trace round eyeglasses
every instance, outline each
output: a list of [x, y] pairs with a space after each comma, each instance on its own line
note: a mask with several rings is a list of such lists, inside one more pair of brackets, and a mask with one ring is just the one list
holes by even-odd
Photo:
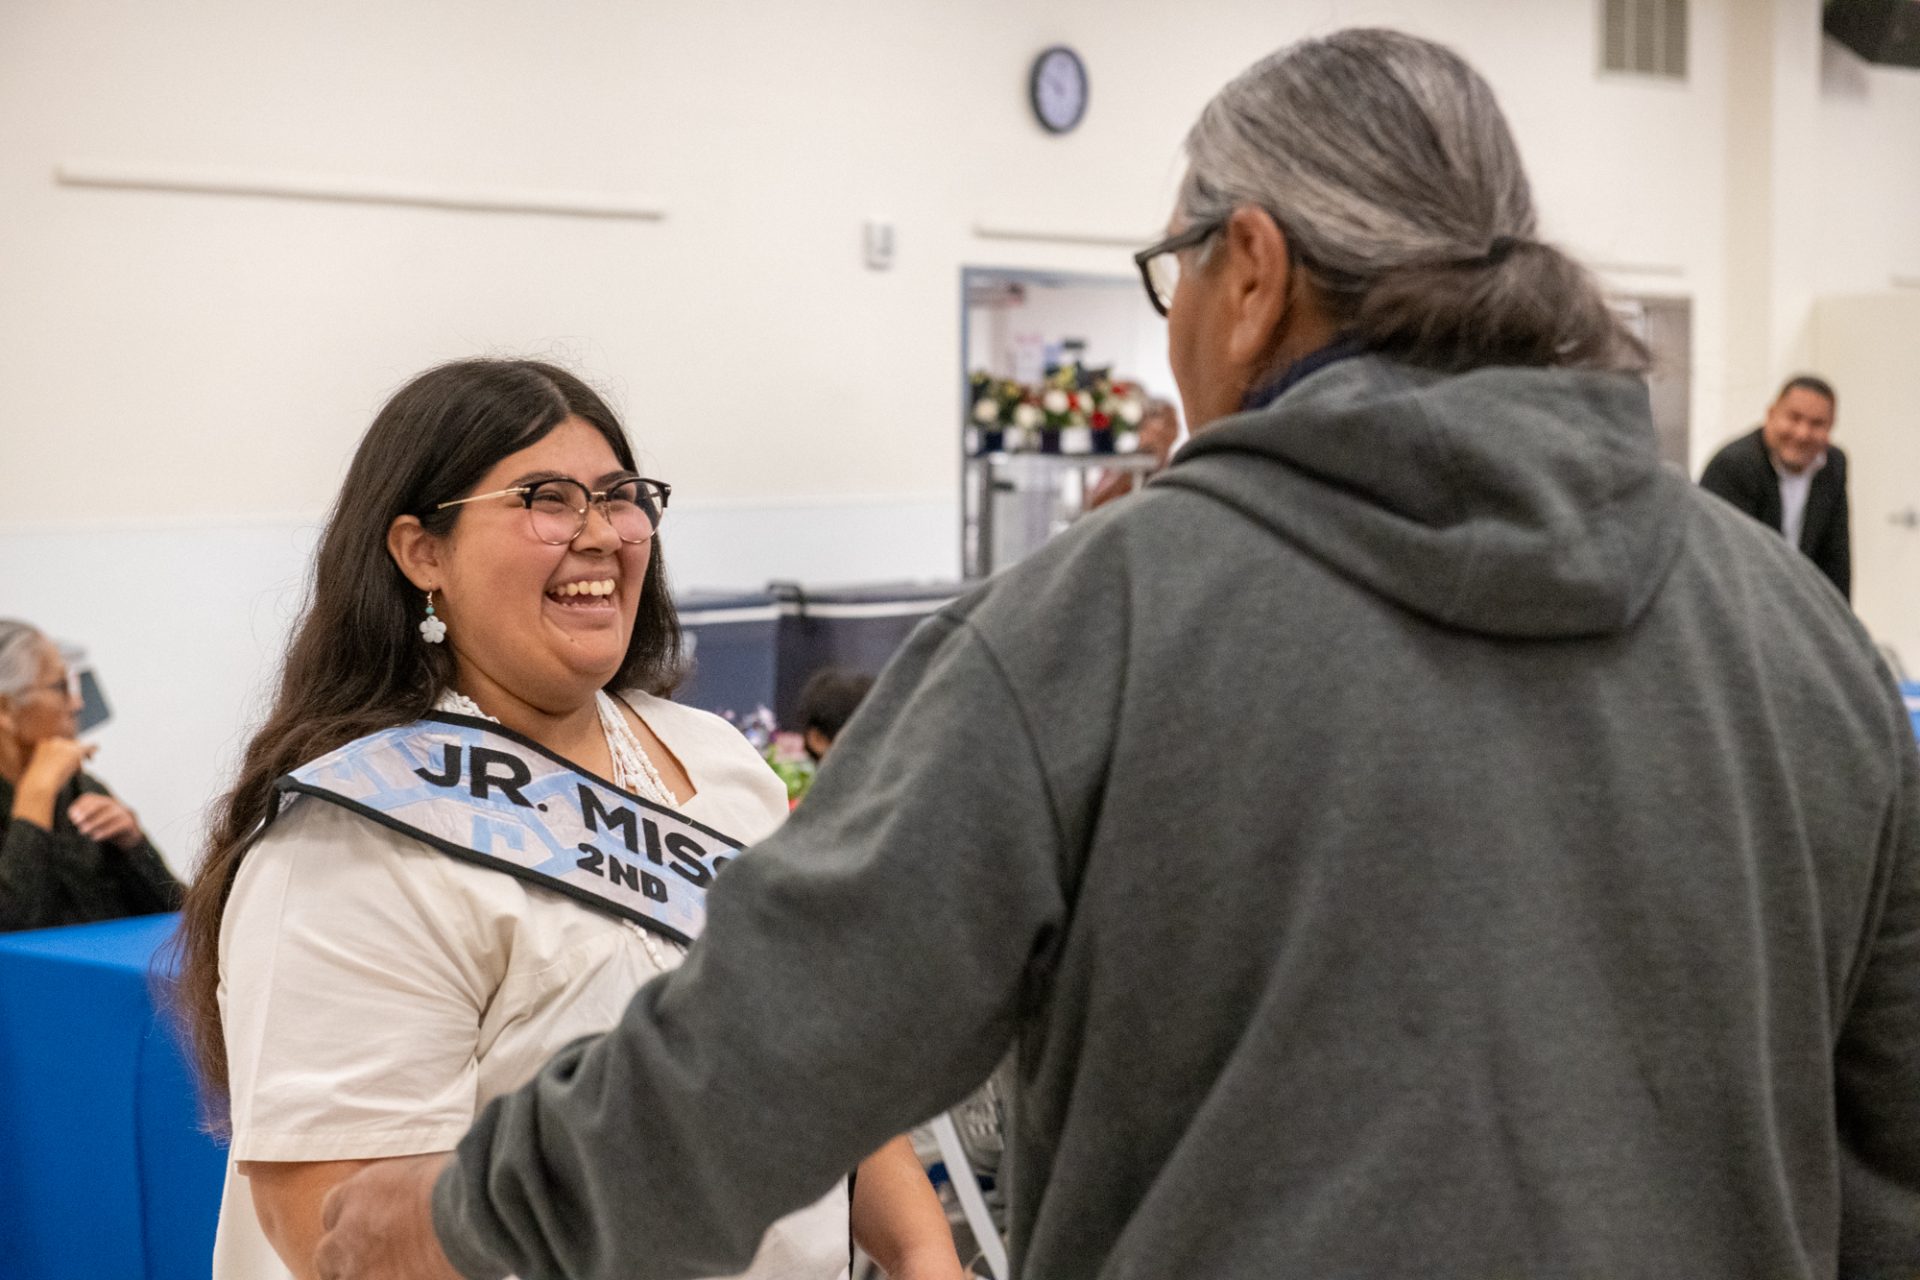
[[525, 506], [535, 538], [550, 545], [570, 544], [586, 527], [589, 511], [597, 507], [621, 542], [632, 544], [644, 543], [653, 537], [663, 517], [672, 487], [664, 482], [641, 477], [631, 477], [615, 481], [603, 490], [590, 490], [577, 480], [557, 477], [437, 504], [436, 511], [491, 499], [515, 496]]

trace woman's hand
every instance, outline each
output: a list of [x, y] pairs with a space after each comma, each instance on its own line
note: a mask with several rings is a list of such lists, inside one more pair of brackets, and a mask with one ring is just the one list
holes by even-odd
[[84, 761], [93, 755], [96, 747], [67, 738], [46, 738], [35, 744], [16, 789], [12, 813], [13, 818], [27, 820], [49, 831], [53, 828], [55, 798], [79, 771]]
[[74, 738], [44, 738], [35, 745], [22, 776], [22, 786], [58, 792], [78, 773], [83, 763], [95, 753], [96, 746], [84, 744]]
[[129, 852], [138, 847], [144, 838], [135, 813], [119, 800], [109, 795], [90, 793], [79, 796], [68, 810], [68, 816], [80, 833], [92, 840], [110, 843], [123, 852]]

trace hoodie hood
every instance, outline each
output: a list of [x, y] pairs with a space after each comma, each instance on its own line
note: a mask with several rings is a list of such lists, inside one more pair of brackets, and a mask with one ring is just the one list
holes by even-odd
[[1417, 369], [1377, 356], [1342, 360], [1310, 375], [1267, 407], [1228, 419], [1197, 434], [1156, 484], [1191, 490], [1228, 505], [1360, 584], [1437, 623], [1492, 636], [1537, 638], [1605, 635], [1629, 628], [1653, 599], [1680, 547], [1692, 496], [1686, 476], [1660, 461], [1644, 383], [1629, 374], [1497, 367], [1450, 375]]

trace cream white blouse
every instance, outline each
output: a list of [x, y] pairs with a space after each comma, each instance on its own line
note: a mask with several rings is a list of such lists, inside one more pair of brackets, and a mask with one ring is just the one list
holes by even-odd
[[[461, 862], [337, 806], [309, 797], [292, 803], [243, 863], [226, 909], [220, 945], [221, 1005], [229, 1062], [233, 1139], [213, 1265], [214, 1280], [276, 1280], [290, 1275], [262, 1234], [238, 1162], [364, 1159], [451, 1150], [486, 1102], [523, 1084], [559, 1047], [612, 1025], [643, 982], [679, 963], [681, 951], [631, 925], [510, 876]], [[624, 699], [682, 764], [696, 791], [683, 813], [746, 844], [765, 838], [788, 812], [783, 786], [737, 731], [717, 716], [631, 692]], [[770, 1227], [746, 1276], [756, 1280], [835, 1280], [848, 1268], [848, 1203], [844, 1187]]]

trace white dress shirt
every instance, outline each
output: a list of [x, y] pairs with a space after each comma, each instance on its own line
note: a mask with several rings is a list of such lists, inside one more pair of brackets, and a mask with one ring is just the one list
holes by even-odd
[[1807, 502], [1813, 477], [1827, 464], [1827, 454], [1823, 452], [1808, 466], [1796, 474], [1781, 468], [1777, 460], [1772, 461], [1778, 479], [1782, 506], [1782, 534], [1795, 549], [1800, 547]]

